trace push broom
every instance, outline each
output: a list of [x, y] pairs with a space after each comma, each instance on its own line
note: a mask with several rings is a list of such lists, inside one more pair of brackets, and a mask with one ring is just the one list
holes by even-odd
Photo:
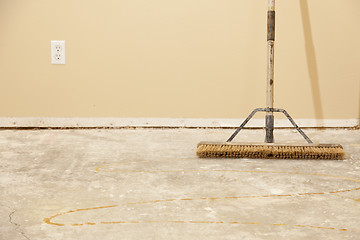
[[[341, 144], [317, 144], [312, 142], [309, 138], [299, 127], [287, 112], [283, 109], [273, 108], [274, 71], [274, 52], [275, 30], [275, 0], [268, 0], [267, 25], [268, 60], [267, 69], [267, 95], [266, 108], [255, 108], [252, 112], [235, 131], [226, 142], [200, 142], [197, 147], [197, 156], [201, 158], [255, 158], [278, 159], [343, 159], [345, 154]], [[274, 112], [280, 112], [284, 114], [299, 133], [303, 136], [307, 143], [301, 144], [282, 144], [274, 143], [273, 131], [274, 129]], [[245, 126], [248, 122], [257, 112], [266, 112], [265, 123], [265, 143], [247, 143], [231, 142], [235, 137]]]

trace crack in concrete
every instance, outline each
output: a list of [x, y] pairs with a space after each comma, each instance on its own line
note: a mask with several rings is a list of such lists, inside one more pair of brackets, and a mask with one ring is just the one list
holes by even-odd
[[12, 218], [13, 214], [15, 214], [16, 210], [14, 210], [8, 206], [6, 206], [2, 204], [0, 206], [3, 206], [9, 209], [12, 212], [8, 215], [9, 219], [9, 223], [15, 226], [15, 231], [21, 234], [25, 239], [30, 240], [31, 240], [24, 232], [21, 228], [21, 225], [15, 222], [14, 222]]

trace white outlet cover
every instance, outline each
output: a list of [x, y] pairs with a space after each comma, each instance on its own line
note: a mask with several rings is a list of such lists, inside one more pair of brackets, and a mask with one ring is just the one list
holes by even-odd
[[65, 40], [51, 40], [51, 64], [65, 64]]

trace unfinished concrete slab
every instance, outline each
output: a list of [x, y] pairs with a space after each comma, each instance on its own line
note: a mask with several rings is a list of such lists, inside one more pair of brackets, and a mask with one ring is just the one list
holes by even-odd
[[[195, 156], [196, 144], [200, 141], [225, 141], [233, 130], [221, 129], [122, 129], [118, 130], [76, 130], [0, 131], [0, 197], [0, 239], [35, 239], [39, 240], [62, 239], [270, 239], [360, 239], [358, 224], [360, 217], [360, 130], [305, 130], [314, 142], [342, 144], [347, 154], [344, 161], [291, 160], [225, 159], [200, 159]], [[300, 142], [304, 141], [294, 130], [275, 130], [275, 139], [279, 142]], [[262, 130], [243, 130], [236, 141], [262, 142], [265, 134]]]

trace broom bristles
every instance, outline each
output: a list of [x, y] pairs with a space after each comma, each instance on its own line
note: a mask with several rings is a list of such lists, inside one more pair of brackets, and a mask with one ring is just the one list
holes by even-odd
[[226, 142], [222, 143], [216, 142], [199, 142], [197, 149], [197, 156], [201, 158], [251, 158], [274, 159], [308, 159], [339, 160], [343, 159], [345, 155], [344, 151], [341, 145], [337, 144], [310, 144], [298, 145], [273, 144], [275, 143], [267, 144], [268, 143], [260, 144], [238, 143]]

